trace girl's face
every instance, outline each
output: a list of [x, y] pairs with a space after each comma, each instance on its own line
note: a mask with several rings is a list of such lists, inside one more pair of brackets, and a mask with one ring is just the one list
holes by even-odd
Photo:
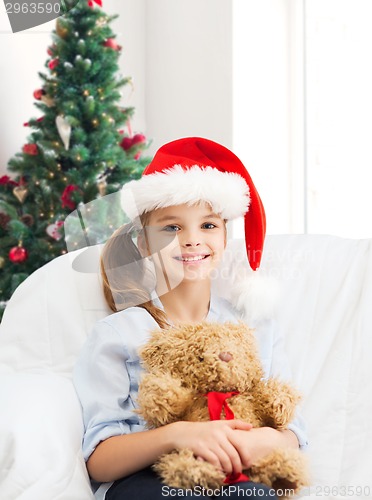
[[224, 220], [218, 215], [214, 213], [208, 203], [202, 202], [198, 204], [190, 206], [186, 204], [157, 209], [151, 212], [146, 218], [144, 240], [139, 238], [139, 246], [143, 253], [151, 256], [156, 269], [157, 275], [161, 274], [168, 283], [168, 288], [176, 286], [183, 281], [199, 281], [210, 277], [211, 271], [217, 267], [223, 254], [226, 244], [226, 228]]

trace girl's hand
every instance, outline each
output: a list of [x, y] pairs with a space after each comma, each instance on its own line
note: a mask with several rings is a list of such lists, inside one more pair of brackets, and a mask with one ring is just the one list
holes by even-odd
[[235, 473], [238, 474], [242, 472], [243, 465], [240, 455], [234, 444], [239, 442], [239, 438], [234, 436], [236, 432], [245, 433], [251, 429], [253, 425], [237, 420], [217, 420], [219, 421], [201, 422], [179, 422], [168, 425], [173, 427], [175, 448], [189, 448], [193, 451], [195, 456], [212, 464], [217, 468], [227, 474]]
[[243, 469], [248, 469], [256, 462], [277, 448], [291, 447], [295, 448], [298, 447], [298, 442], [294, 433], [290, 431], [279, 431], [270, 427], [262, 427], [260, 428], [254, 428], [247, 433], [242, 430], [236, 430], [233, 434], [231, 442], [238, 452], [242, 463]]

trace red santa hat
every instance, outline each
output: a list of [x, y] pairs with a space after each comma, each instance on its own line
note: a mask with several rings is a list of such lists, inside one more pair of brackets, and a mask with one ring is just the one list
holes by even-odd
[[259, 267], [261, 259], [266, 227], [264, 207], [250, 176], [243, 164], [235, 154], [225, 147], [217, 143], [207, 139], [195, 137], [176, 140], [166, 144], [159, 149], [151, 162], [144, 171], [141, 178], [125, 184], [122, 189], [122, 206], [127, 215], [133, 220], [141, 214], [159, 208], [183, 204], [193, 204], [200, 201], [209, 202], [214, 212], [219, 214], [223, 218], [229, 220], [244, 216], [246, 250], [250, 266], [254, 271]]

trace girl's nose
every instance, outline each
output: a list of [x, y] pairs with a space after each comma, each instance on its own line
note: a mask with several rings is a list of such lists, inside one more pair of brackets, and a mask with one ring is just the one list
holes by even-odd
[[185, 246], [188, 247], [192, 247], [196, 246], [195, 247], [200, 245], [200, 243], [187, 242], [186, 244], [185, 242]]

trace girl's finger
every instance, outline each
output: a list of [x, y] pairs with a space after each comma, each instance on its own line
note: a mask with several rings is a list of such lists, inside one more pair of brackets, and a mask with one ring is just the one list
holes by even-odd
[[243, 468], [241, 458], [239, 453], [235, 447], [228, 440], [222, 447], [225, 452], [228, 456], [231, 464], [231, 470], [224, 470], [227, 474], [236, 473], [234, 474], [239, 474], [241, 473]]
[[250, 423], [242, 421], [243, 420], [235, 419], [237, 420], [233, 420], [225, 421], [230, 424], [230, 427], [234, 429], [245, 430], [251, 430], [253, 427], [254, 426]]

